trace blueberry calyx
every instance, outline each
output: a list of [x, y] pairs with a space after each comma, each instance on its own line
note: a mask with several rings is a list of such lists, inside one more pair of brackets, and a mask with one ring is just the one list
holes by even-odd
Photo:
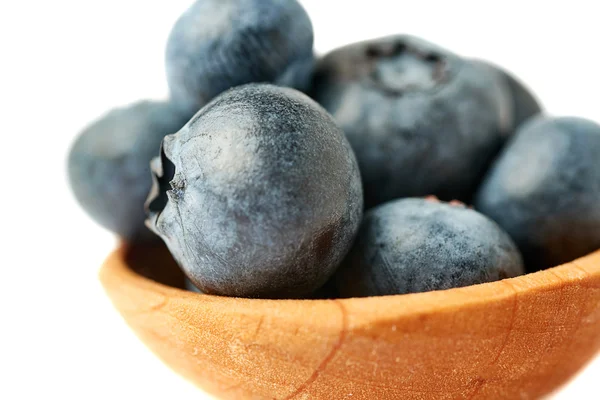
[[167, 156], [164, 150], [164, 145], [161, 145], [160, 152], [160, 156], [152, 160], [151, 165], [152, 178], [153, 182], [151, 190], [145, 206], [148, 214], [157, 218], [164, 209], [170, 198], [169, 193], [175, 191], [183, 190], [183, 185], [173, 185], [176, 170], [175, 165]]
[[368, 59], [373, 62], [368, 77], [368, 82], [388, 95], [401, 96], [407, 93], [430, 90], [443, 83], [449, 79], [449, 70], [446, 58], [434, 51], [425, 51], [408, 45], [402, 41], [398, 41], [391, 43], [378, 43], [367, 47], [365, 51]]

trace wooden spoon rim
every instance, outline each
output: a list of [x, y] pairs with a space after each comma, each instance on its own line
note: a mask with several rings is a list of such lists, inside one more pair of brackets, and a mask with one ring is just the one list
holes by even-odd
[[284, 299], [278, 300], [229, 297], [195, 293], [148, 279], [129, 268], [125, 260], [125, 253], [130, 246], [121, 243], [107, 258], [100, 272], [100, 278], [103, 283], [118, 278], [123, 285], [149, 292], [164, 298], [177, 297], [184, 301], [196, 302], [200, 301], [203, 305], [216, 304], [225, 309], [229, 306], [239, 309], [252, 309], [259, 310], [274, 302], [287, 303], [291, 307], [309, 307], [311, 310], [320, 303], [327, 304], [338, 301], [343, 306], [358, 307], [370, 311], [364, 314], [363, 324], [371, 324], [381, 322], [398, 320], [417, 315], [425, 316], [435, 313], [451, 313], [459, 309], [477, 308], [484, 304], [498, 303], [517, 295], [523, 295], [529, 292], [539, 292], [550, 291], [566, 285], [583, 285], [588, 278], [600, 275], [600, 250], [565, 264], [544, 270], [504, 280], [457, 288], [419, 293], [396, 295], [355, 298], [325, 299]]
[[442, 393], [449, 398], [535, 398], [550, 393], [569, 379], [596, 355], [600, 346], [600, 250], [561, 266], [501, 281], [447, 290], [403, 295], [325, 300], [271, 300], [225, 297], [201, 294], [181, 289], [184, 278], [165, 248], [129, 246], [121, 244], [108, 258], [100, 272], [102, 284], [115, 306], [140, 339], [174, 370], [207, 391], [224, 399], [332, 399], [332, 393], [354, 393], [356, 398], [372, 399], [425, 398]]

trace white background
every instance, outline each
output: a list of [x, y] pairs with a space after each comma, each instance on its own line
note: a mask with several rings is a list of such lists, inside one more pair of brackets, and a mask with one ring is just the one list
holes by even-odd
[[[96, 278], [99, 265], [115, 244], [113, 236], [90, 221], [72, 199], [65, 180], [65, 153], [77, 132], [107, 109], [143, 98], [160, 98], [167, 95], [163, 58], [165, 41], [172, 23], [191, 0], [15, 1], [0, 1], [0, 128], [1, 217], [0, 339], [0, 399], [111, 399], [205, 399], [197, 389], [177, 376], [159, 362], [130, 332], [105, 296]], [[370, 0], [362, 1], [304, 0], [304, 4], [313, 20], [319, 54], [345, 43], [386, 34], [404, 32], [422, 36], [465, 55], [486, 58], [509, 68], [534, 89], [550, 113], [562, 115], [579, 115], [600, 121], [600, 76], [597, 56], [600, 33], [594, 1], [547, 2], [429, 1]], [[555, 398], [560, 399], [599, 399], [596, 379], [600, 378], [600, 359]]]

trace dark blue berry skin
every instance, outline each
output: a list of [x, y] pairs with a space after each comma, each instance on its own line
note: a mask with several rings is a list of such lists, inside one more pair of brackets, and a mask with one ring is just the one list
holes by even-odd
[[145, 226], [144, 203], [150, 189], [152, 181], [149, 164], [151, 159], [155, 156], [165, 135], [176, 132], [186, 123], [190, 116], [181, 115], [171, 104], [164, 102], [142, 101], [125, 107], [114, 109], [93, 123], [82, 132], [75, 141], [68, 157], [68, 175], [71, 188], [80, 205], [96, 222], [125, 239], [132, 242], [156, 240], [156, 236]]
[[166, 67], [169, 86], [174, 100], [187, 110], [195, 112], [215, 96], [232, 87], [253, 82], [267, 82], [304, 90], [309, 87], [314, 63], [312, 24], [304, 8], [295, 0], [198, 0], [183, 14], [173, 27], [168, 40], [166, 52]]
[[362, 217], [363, 202], [360, 175], [354, 154], [342, 132], [325, 110], [305, 95], [293, 89], [261, 84], [249, 84], [232, 89], [219, 96], [202, 109], [181, 131], [164, 139], [160, 157], [153, 162], [155, 185], [147, 203], [149, 213], [148, 226], [161, 236], [184, 272], [202, 292], [216, 295], [265, 298], [289, 298], [308, 297], [331, 276], [351, 246]]
[[309, 299], [335, 299], [340, 297], [334, 280], [330, 278], [330, 280], [326, 282], [323, 286], [315, 291]]
[[571, 117], [553, 118], [537, 116], [522, 125], [488, 174], [476, 198], [475, 207], [493, 219], [511, 235], [521, 250], [528, 270], [534, 271], [566, 263], [600, 248], [600, 125], [584, 119]]
[[515, 245], [510, 238], [496, 223], [479, 213], [465, 207], [433, 202], [416, 198], [407, 198], [386, 203], [370, 210], [366, 213], [354, 246], [335, 278], [341, 297], [361, 297], [413, 293], [447, 289], [494, 281], [521, 275], [524, 271], [521, 257]]
[[356, 154], [362, 174], [366, 206], [370, 207], [396, 198], [434, 194], [445, 200], [457, 199], [469, 201], [486, 169], [510, 132], [512, 121], [508, 89], [496, 72], [466, 60], [446, 50], [415, 37], [398, 35], [352, 44], [333, 51], [317, 63], [311, 95], [331, 113], [345, 132]]
[[519, 79], [509, 72], [497, 66], [485, 61], [479, 60], [473, 60], [473, 62], [478, 63], [494, 70], [501, 76], [508, 88], [510, 93], [510, 97], [512, 101], [512, 112], [513, 118], [512, 131], [514, 131], [523, 123], [528, 119], [542, 112], [543, 108], [542, 106], [530, 89], [525, 86]]

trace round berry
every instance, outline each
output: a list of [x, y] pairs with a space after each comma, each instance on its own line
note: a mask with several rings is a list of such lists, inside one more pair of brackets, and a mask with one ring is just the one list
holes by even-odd
[[164, 138], [160, 157], [152, 164], [156, 176], [154, 189], [147, 203], [149, 214], [148, 224], [166, 243], [187, 276], [204, 293], [243, 297], [294, 298], [307, 296], [323, 285], [333, 273], [349, 249], [361, 221], [363, 205], [359, 170], [353, 153], [344, 135], [327, 112], [305, 95], [293, 89], [261, 84], [250, 84], [227, 91], [208, 104], [179, 133]]

